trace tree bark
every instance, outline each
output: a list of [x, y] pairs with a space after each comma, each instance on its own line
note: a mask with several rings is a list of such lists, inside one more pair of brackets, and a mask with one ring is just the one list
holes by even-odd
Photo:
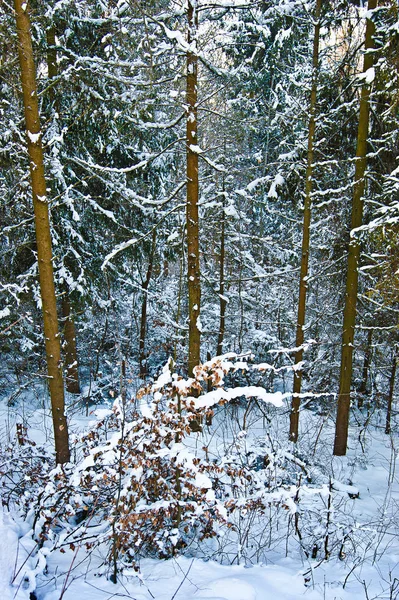
[[393, 359], [390, 377], [389, 383], [388, 402], [387, 407], [386, 422], [385, 433], [390, 435], [391, 431], [391, 418], [393, 398], [397, 365], [399, 357], [399, 346], [396, 346], [393, 353]]
[[[348, 251], [346, 290], [342, 337], [340, 377], [334, 448], [334, 455], [341, 456], [346, 454], [349, 420], [351, 380], [352, 381], [354, 337], [356, 317], [358, 285], [358, 267], [360, 255], [360, 243], [356, 236], [351, 236]], [[364, 81], [361, 91], [354, 187], [352, 202], [352, 209], [351, 230], [354, 230], [362, 225], [365, 184], [365, 175], [367, 164], [367, 145], [370, 108], [369, 104], [370, 94], [370, 84]], [[373, 21], [367, 18], [365, 42], [366, 52], [364, 56], [363, 73], [367, 72], [374, 65], [374, 54], [367, 51], [375, 49], [373, 37], [375, 29]], [[368, 10], [374, 10], [377, 4], [377, 0], [368, 0]]]
[[49, 215], [43, 157], [34, 60], [27, 2], [20, 0], [15, 0], [16, 23], [18, 38], [18, 47], [25, 118], [26, 123], [28, 152], [29, 156], [38, 258], [38, 266], [43, 318], [47, 366], [54, 432], [56, 456], [57, 463], [67, 463], [70, 459], [67, 423], [65, 413], [63, 376], [62, 371], [60, 339], [58, 328], [55, 288], [52, 261], [52, 253]]
[[187, 108], [186, 139], [187, 165], [187, 193], [186, 216], [188, 259], [188, 300], [189, 324], [188, 373], [192, 376], [194, 367], [200, 363], [200, 302], [201, 298], [200, 277], [199, 232], [198, 200], [199, 196], [198, 166], [197, 109], [198, 59], [195, 48], [198, 22], [198, 14], [196, 8], [196, 0], [188, 0], [188, 43], [190, 47], [186, 56], [187, 66], [186, 98]]
[[[303, 226], [300, 275], [298, 308], [296, 332], [296, 343], [295, 364], [300, 363], [303, 359], [304, 328], [305, 324], [308, 268], [310, 243], [311, 201], [311, 195], [313, 186], [314, 154], [315, 126], [315, 115], [317, 96], [317, 85], [319, 61], [319, 50], [320, 20], [322, 0], [317, 0], [315, 12], [315, 24], [313, 46], [312, 69], [312, 83], [310, 96], [307, 157]], [[290, 440], [296, 442], [298, 438], [300, 399], [302, 376], [302, 367], [294, 372], [292, 403], [290, 419]]]
[[[57, 76], [58, 72], [57, 65], [57, 56], [55, 34], [55, 30], [54, 25], [48, 29], [46, 33], [47, 47], [47, 56], [48, 78], [53, 79]], [[54, 100], [54, 89], [52, 85], [49, 90], [50, 99]]]

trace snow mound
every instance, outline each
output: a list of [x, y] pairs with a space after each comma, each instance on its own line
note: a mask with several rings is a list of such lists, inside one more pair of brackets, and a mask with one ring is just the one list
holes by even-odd
[[15, 596], [15, 590], [12, 590], [11, 585], [14, 575], [18, 548], [19, 530], [18, 526], [9, 514], [2, 509], [0, 512], [0, 538], [1, 542], [0, 547], [0, 587], [2, 594], [2, 600], [12, 600]]
[[257, 596], [256, 591], [251, 584], [236, 577], [227, 577], [215, 580], [214, 580], [207, 583], [206, 590], [202, 589], [198, 592], [200, 595], [194, 595], [195, 600], [201, 600], [205, 599], [210, 600], [257, 600]]

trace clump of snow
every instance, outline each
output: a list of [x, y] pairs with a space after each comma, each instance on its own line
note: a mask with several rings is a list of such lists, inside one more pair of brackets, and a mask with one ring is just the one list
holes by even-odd
[[41, 133], [40, 131], [36, 133], [30, 132], [28, 129], [27, 131], [27, 135], [31, 143], [36, 144], [38, 143], [41, 137]]
[[189, 147], [190, 151], [196, 154], [201, 154], [205, 151], [199, 147], [201, 146], [191, 144]]
[[4, 318], [10, 315], [10, 309], [7, 307], [1, 310], [0, 311], [0, 319]]
[[268, 193], [268, 197], [271, 198], [277, 198], [278, 196], [277, 191], [277, 187], [281, 187], [284, 183], [284, 179], [282, 175], [279, 173], [275, 176], [274, 180], [271, 185]]
[[161, 374], [155, 382], [152, 387], [152, 391], [154, 392], [158, 391], [168, 384], [172, 381], [171, 365], [171, 361], [169, 360], [164, 366]]
[[374, 81], [375, 77], [375, 68], [373, 67], [368, 68], [365, 72], [358, 75], [358, 79], [365, 82], [366, 84], [370, 84]]

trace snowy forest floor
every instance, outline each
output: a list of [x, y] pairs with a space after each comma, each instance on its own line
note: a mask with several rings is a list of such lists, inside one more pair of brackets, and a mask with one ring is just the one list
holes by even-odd
[[[304, 596], [310, 600], [394, 599], [399, 597], [399, 482], [396, 464], [399, 446], [396, 430], [388, 437], [382, 425], [383, 415], [376, 411], [367, 427], [351, 424], [348, 456], [342, 458], [332, 457], [333, 421], [305, 409], [301, 415], [302, 440], [300, 445], [302, 456], [308, 453], [307, 464], [314, 463], [314, 482], [320, 487], [329, 481], [331, 495], [334, 488], [334, 498], [330, 505], [326, 494], [322, 494], [315, 505], [312, 500], [302, 506], [299, 537], [295, 534], [294, 519], [285, 509], [264, 519], [264, 528], [270, 540], [261, 551], [255, 547], [253, 559], [248, 560], [238, 547], [233, 551], [220, 546], [211, 550], [166, 560], [144, 559], [140, 561], [140, 573], [126, 569], [115, 584], [110, 581], [104, 562], [107, 551], [100, 546], [88, 551], [83, 544], [64, 551], [43, 548], [39, 553], [32, 537], [32, 523], [28, 516], [23, 518], [17, 508], [3, 508], [0, 514], [0, 585], [2, 600], [81, 600], [107, 600], [113, 598], [129, 598], [137, 600], [265, 600], [269, 599], [290, 600]], [[51, 443], [51, 420], [48, 411], [43, 409], [27, 410], [28, 403], [19, 402], [15, 407], [0, 405], [0, 430], [2, 443], [12, 438], [16, 422], [28, 423], [28, 437], [38, 443]], [[226, 417], [226, 411], [216, 419], [211, 429], [205, 428], [203, 433], [190, 435], [189, 444], [191, 448], [216, 447], [225, 442], [227, 430], [241, 430], [244, 410], [238, 407]], [[272, 429], [275, 440], [287, 437], [287, 410], [273, 410]], [[76, 410], [71, 422], [71, 431], [83, 431], [94, 417], [93, 413], [86, 417]], [[246, 424], [252, 438], [262, 435], [262, 420], [254, 416]], [[263, 525], [260, 518], [253, 539], [251, 529], [245, 540], [246, 545], [260, 544], [259, 529]], [[279, 441], [279, 450], [285, 446], [287, 457], [292, 449], [288, 442]], [[315, 559], [303, 549], [318, 545]], [[234, 539], [225, 544], [234, 545]]]

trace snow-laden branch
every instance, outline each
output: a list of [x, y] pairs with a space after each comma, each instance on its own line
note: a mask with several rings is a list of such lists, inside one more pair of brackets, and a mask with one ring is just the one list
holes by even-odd
[[198, 398], [192, 397], [187, 397], [187, 402], [193, 404], [194, 409], [209, 408], [223, 401], [230, 401], [237, 398], [244, 397], [248, 399], [253, 398], [260, 399], [266, 403], [270, 403], [277, 407], [283, 406], [283, 394], [280, 392], [266, 392], [265, 389], [258, 386], [245, 386], [226, 390], [221, 388], [206, 393]]
[[104, 271], [112, 259], [122, 251], [139, 243], [151, 235], [156, 228], [172, 213], [182, 208], [185, 208], [186, 204], [179, 204], [169, 211], [163, 215], [163, 217], [158, 221], [154, 227], [144, 234], [136, 238], [133, 238], [116, 246], [106, 257], [101, 266], [101, 270]]
[[136, 164], [129, 167], [121, 168], [113, 167], [109, 167], [92, 162], [86, 161], [81, 158], [73, 158], [74, 162], [84, 167], [96, 170], [103, 172], [120, 174], [124, 174], [131, 173], [138, 170], [143, 169], [149, 165], [153, 161], [162, 155], [179, 142], [184, 141], [186, 138], [177, 138], [160, 151], [154, 154], [152, 154], [145, 159]]

